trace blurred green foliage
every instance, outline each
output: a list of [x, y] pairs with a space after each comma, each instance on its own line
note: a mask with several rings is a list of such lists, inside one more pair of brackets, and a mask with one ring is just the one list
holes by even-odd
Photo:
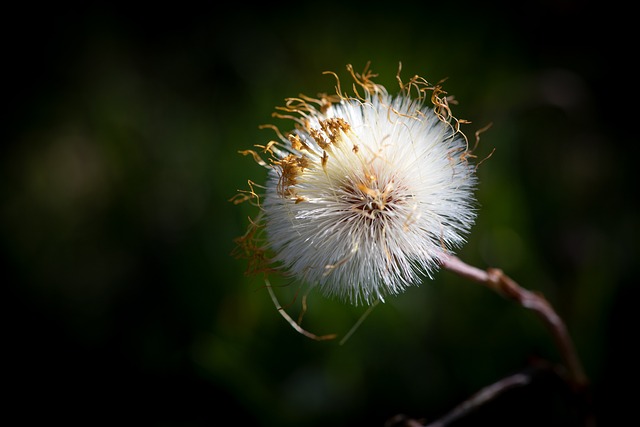
[[[593, 385], [593, 412], [605, 423], [623, 418], [625, 397], [620, 388], [638, 354], [627, 347], [636, 286], [632, 276], [638, 241], [631, 132], [620, 111], [613, 109], [606, 84], [616, 75], [622, 91], [634, 82], [624, 80], [624, 65], [614, 53], [592, 49], [604, 33], [592, 31], [597, 21], [585, 4], [547, 1], [506, 8], [425, 2], [377, 6], [296, 3], [290, 7], [240, 5], [230, 12], [209, 4], [142, 7], [106, 5], [10, 11], [5, 18], [17, 24], [4, 31], [7, 97], [2, 151], [0, 231], [9, 316], [6, 321], [10, 404], [27, 421], [58, 421], [66, 424], [103, 425], [123, 422], [159, 426], [209, 426], [225, 424], [290, 427], [381, 425], [396, 413], [434, 421], [477, 390], [527, 366], [533, 358], [560, 362], [551, 337], [533, 314], [479, 286], [444, 272], [375, 308], [347, 343], [312, 341], [296, 333], [277, 312], [260, 278], [244, 276], [246, 264], [230, 255], [255, 208], [228, 202], [250, 180], [261, 183], [267, 173], [237, 151], [268, 142], [272, 131], [259, 129], [286, 97], [333, 91], [335, 80], [322, 72], [333, 71], [346, 78], [346, 63], [361, 71], [370, 60], [378, 81], [394, 91], [399, 62], [405, 79], [417, 73], [433, 83], [446, 78], [444, 88], [458, 100], [453, 114], [472, 123], [463, 128], [469, 136], [491, 122], [476, 151], [480, 159], [490, 156], [479, 168], [479, 218], [460, 257], [479, 267], [501, 267], [524, 287], [544, 293], [566, 321]], [[577, 405], [558, 383], [548, 380], [511, 392], [456, 425], [490, 421], [494, 425], [578, 425]], [[310, 293], [303, 325], [312, 332], [345, 334], [365, 311]], [[294, 318], [299, 313], [301, 298], [294, 283], [278, 282], [277, 293]]]

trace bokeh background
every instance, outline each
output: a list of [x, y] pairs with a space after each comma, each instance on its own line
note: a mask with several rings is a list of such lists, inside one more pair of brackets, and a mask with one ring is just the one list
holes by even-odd
[[[138, 6], [103, 3], [5, 8], [2, 38], [4, 115], [2, 128], [0, 232], [3, 272], [5, 414], [19, 417], [21, 425], [46, 422], [80, 425], [219, 426], [381, 426], [397, 413], [431, 422], [483, 387], [530, 366], [533, 360], [561, 361], [549, 334], [536, 316], [484, 288], [445, 272], [376, 307], [346, 343], [312, 341], [298, 334], [277, 313], [259, 277], [245, 277], [246, 263], [230, 255], [255, 208], [228, 202], [250, 180], [261, 183], [266, 171], [237, 151], [267, 142], [274, 134], [258, 128], [287, 97], [333, 91], [334, 79], [321, 73], [334, 70], [347, 81], [346, 63], [361, 71], [369, 60], [381, 83], [394, 90], [400, 61], [405, 79], [417, 73], [433, 83], [446, 78], [445, 89], [459, 100], [453, 114], [472, 123], [463, 128], [469, 135], [492, 122], [477, 151], [480, 158], [496, 151], [479, 169], [479, 218], [459, 256], [478, 267], [500, 267], [526, 288], [543, 293], [566, 321], [591, 383], [592, 402], [588, 409], [601, 425], [617, 425], [632, 413], [635, 381], [637, 279], [636, 135], [631, 92], [637, 80], [631, 73], [625, 23], [628, 12], [608, 3], [595, 8], [584, 2], [546, 0], [503, 7], [486, 3], [400, 2], [386, 4], [298, 2], [289, 6], [197, 3]], [[513, 390], [454, 425], [581, 426], [580, 405], [556, 378], [542, 375], [529, 386]], [[345, 334], [366, 310], [310, 294], [304, 324], [311, 332]], [[292, 285], [277, 291], [295, 317], [301, 308]]]

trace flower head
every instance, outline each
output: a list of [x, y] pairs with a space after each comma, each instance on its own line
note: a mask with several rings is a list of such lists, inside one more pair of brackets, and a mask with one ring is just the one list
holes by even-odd
[[[292, 130], [285, 134], [272, 125], [279, 139], [240, 153], [249, 154], [269, 170], [262, 201], [254, 189], [240, 193], [236, 200], [253, 199], [260, 208], [260, 215], [252, 222], [246, 235], [239, 239], [240, 246], [250, 258], [252, 271], [282, 271], [330, 296], [336, 296], [355, 304], [371, 303], [420, 283], [425, 275], [431, 276], [439, 264], [439, 258], [462, 244], [476, 217], [473, 193], [477, 181], [468, 142], [449, 108], [449, 100], [439, 85], [433, 86], [417, 75], [404, 85], [399, 76], [400, 92], [391, 96], [384, 87], [371, 81], [374, 76], [366, 67], [364, 73], [355, 73], [349, 65], [355, 95], [343, 94], [337, 75], [336, 94], [329, 96], [288, 98], [273, 116], [293, 121]], [[262, 158], [262, 154], [270, 157], [266, 162]]]

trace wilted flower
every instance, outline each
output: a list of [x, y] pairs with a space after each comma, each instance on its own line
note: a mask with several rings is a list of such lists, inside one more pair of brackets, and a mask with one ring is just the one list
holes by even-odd
[[312, 98], [303, 95], [287, 99], [284, 107], [279, 107], [273, 117], [292, 120], [293, 131], [281, 133], [276, 126], [264, 126], [274, 129], [278, 138], [251, 150], [240, 151], [270, 170], [263, 195], [255, 192], [256, 185], [250, 181], [250, 190], [241, 192], [233, 201], [253, 200], [260, 207], [260, 214], [251, 223], [247, 234], [238, 239], [239, 247], [250, 258], [250, 271], [278, 271], [286, 273], [329, 296], [336, 296], [356, 304], [371, 303], [420, 283], [425, 274], [430, 276], [438, 266], [440, 257], [461, 246], [476, 217], [473, 193], [477, 181], [468, 142], [460, 128], [461, 122], [453, 117], [449, 107], [450, 100], [439, 84], [434, 86], [417, 75], [404, 85], [399, 75], [400, 93], [392, 97], [383, 86], [370, 80], [375, 76], [366, 67], [363, 73], [356, 73], [348, 66], [353, 81], [353, 96], [343, 93], [338, 76], [335, 95]]

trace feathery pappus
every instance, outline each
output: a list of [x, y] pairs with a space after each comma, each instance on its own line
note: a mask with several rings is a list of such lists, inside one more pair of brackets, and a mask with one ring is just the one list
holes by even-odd
[[262, 126], [274, 130], [277, 138], [239, 153], [251, 156], [270, 171], [264, 186], [250, 181], [250, 189], [241, 191], [231, 200], [237, 203], [249, 200], [259, 207], [259, 213], [250, 223], [246, 234], [237, 239], [238, 251], [249, 259], [249, 272], [280, 272], [319, 290], [326, 296], [339, 298], [353, 304], [371, 304], [419, 283], [437, 269], [439, 257], [461, 247], [476, 218], [476, 202], [474, 195], [477, 182], [473, 151], [460, 127], [465, 122], [454, 117], [450, 110], [451, 99], [439, 84], [433, 85], [417, 75], [403, 84], [398, 70], [399, 93], [393, 95], [383, 86], [372, 81], [377, 75], [371, 72], [368, 63], [363, 72], [357, 74], [350, 65], [346, 67], [353, 81], [352, 94], [343, 91], [339, 77], [334, 72], [325, 72], [336, 79], [335, 94], [310, 97], [303, 95], [285, 100], [285, 105], [277, 108], [274, 117], [290, 121], [290, 130], [283, 132], [275, 125]]

